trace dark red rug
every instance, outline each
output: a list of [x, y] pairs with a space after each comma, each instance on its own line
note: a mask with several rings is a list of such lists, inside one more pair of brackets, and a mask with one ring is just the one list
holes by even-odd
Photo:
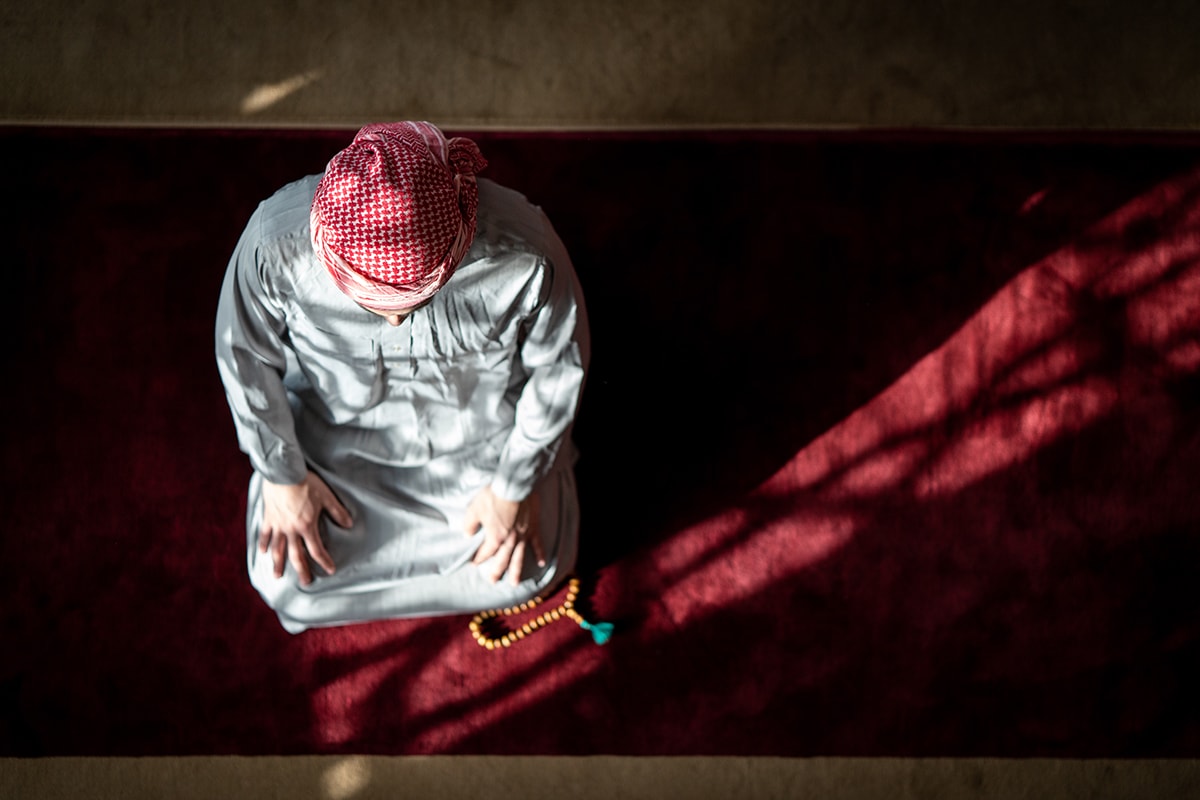
[[595, 614], [619, 623], [611, 645], [596, 648], [581, 631], [562, 623], [499, 655], [478, 648], [461, 618], [382, 623], [287, 636], [244, 578], [242, 514], [248, 466], [238, 451], [210, 351], [216, 297], [228, 254], [255, 204], [285, 181], [320, 169], [349, 133], [77, 130], [0, 129], [10, 262], [5, 334], [3, 561], [10, 573], [0, 589], [0, 755], [223, 753], [570, 753], [815, 755], [1200, 756], [1200, 244], [1200, 142], [1174, 137], [867, 135], [861, 134], [479, 135], [491, 175], [545, 206], [571, 250], [591, 308], [595, 355], [577, 431], [584, 510], [582, 564]]

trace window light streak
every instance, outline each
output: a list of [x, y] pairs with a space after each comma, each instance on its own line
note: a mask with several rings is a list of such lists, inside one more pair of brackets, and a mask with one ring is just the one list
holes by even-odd
[[1165, 360], [1174, 376], [1182, 377], [1200, 370], [1200, 341], [1192, 340], [1179, 342], [1165, 355]]
[[[409, 658], [389, 658], [385, 656], [369, 662], [358, 669], [348, 669], [340, 672], [335, 680], [313, 690], [310, 700], [314, 718], [322, 720], [322, 724], [316, 732], [321, 743], [325, 745], [342, 745], [355, 741], [360, 734], [364, 722], [379, 712], [379, 698], [395, 673], [410, 670]], [[403, 698], [396, 698], [393, 707], [398, 710], [403, 709]]]
[[1043, 202], [1050, 191], [1051, 187], [1047, 186], [1030, 195], [1024, 202], [1020, 208], [1020, 214], [1025, 215], [1030, 214]]
[[[1047, 265], [1072, 286], [1080, 289], [1095, 286], [1102, 297], [1123, 294], [1128, 287], [1145, 281], [1147, 269], [1157, 263], [1156, 251], [1163, 249], [1163, 240], [1156, 241], [1144, 248], [1152, 252], [1120, 253], [1130, 243], [1126, 240], [1129, 232], [1137, 230], [1159, 230], [1165, 234], [1173, 227], [1195, 230], [1196, 202], [1193, 196], [1200, 188], [1196, 174], [1185, 174], [1156, 186], [1136, 201], [1127, 204], [1100, 222], [1076, 242], [1048, 258]], [[1141, 280], [1130, 283], [1130, 278], [1141, 276]], [[1180, 213], [1183, 219], [1173, 220]], [[1170, 236], [1180, 235], [1172, 230]]]
[[1019, 465], [1039, 451], [1083, 430], [1102, 419], [1114, 410], [1119, 399], [1119, 392], [1110, 379], [1094, 377], [1033, 398], [1017, 408], [989, 413], [963, 431], [916, 480], [913, 495], [926, 500], [959, 492], [1005, 469]]
[[[1014, 376], [1029, 368], [1038, 355], [1068, 335], [1076, 319], [1071, 309], [1069, 289], [1051, 272], [1037, 265], [1026, 270], [1002, 289], [938, 349], [926, 356], [889, 387], [801, 451], [783, 470], [791, 490], [818, 490], [840, 480], [853, 485], [855, 476], [843, 477], [869, 463], [876, 472], [882, 469], [877, 462], [891, 451], [913, 464], [922, 447], [912, 443], [972, 410], [1002, 382], [1020, 380]], [[876, 477], [865, 484], [895, 485], [899, 477]], [[911, 443], [898, 450], [901, 442]]]
[[[713, 609], [732, 605], [797, 572], [827, 559], [853, 538], [859, 519], [852, 513], [826, 508], [814, 508], [782, 516], [755, 530], [750, 539], [712, 559], [671, 559], [666, 557], [671, 551], [664, 548], [662, 567], [679, 578], [663, 590], [661, 601], [670, 623], [677, 628], [691, 624], [711, 613]], [[786, 557], [764, 562], [760, 555], [761, 551], [787, 553]], [[689, 532], [683, 531], [677, 539], [687, 538]], [[724, 541], [731, 537], [722, 533], [719, 540]], [[729, 524], [729, 530], [735, 529], [737, 524]], [[661, 632], [648, 629], [645, 634]]]
[[[595, 648], [589, 636], [569, 621], [562, 621], [541, 632], [527, 644], [521, 643], [500, 652], [485, 651], [470, 637], [465, 616], [457, 626], [414, 649], [413, 642], [421, 638], [419, 629], [384, 626], [351, 626], [365, 640], [364, 647], [373, 654], [355, 668], [337, 669], [331, 681], [314, 689], [309, 697], [313, 718], [322, 722], [315, 732], [322, 746], [339, 747], [354, 743], [381, 713], [403, 718], [410, 748], [427, 753], [447, 752], [462, 738], [501, 723], [509, 716], [569, 691], [572, 686], [594, 674], [601, 665], [588, 651]], [[330, 672], [319, 664], [326, 645], [334, 645], [344, 632], [334, 629], [321, 632], [329, 637], [310, 637], [305, 641], [317, 663], [316, 672]], [[554, 669], [546, 669], [545, 651], [531, 644], [535, 640], [553, 644]], [[447, 666], [470, 675], [462, 681], [448, 676]], [[445, 629], [445, 622], [440, 620], [420, 627]], [[431, 686], [441, 687], [435, 692], [411, 690]]]
[[[462, 741], [481, 731], [503, 728], [505, 720], [531, 708], [537, 708], [551, 701], [569, 697], [574, 687], [585, 683], [602, 669], [604, 660], [598, 657], [590, 636], [570, 621], [563, 620], [541, 631], [533, 638], [556, 637], [549, 651], [535, 649], [531, 643], [520, 642], [499, 652], [483, 650], [467, 633], [464, 620], [462, 638], [471, 654], [463, 657], [447, 654], [451, 662], [487, 676], [486, 683], [474, 680], [470, 691], [447, 698], [448, 693], [430, 699], [432, 704], [412, 709], [407, 720], [419, 731], [421, 748], [430, 754], [454, 750]], [[450, 705], [454, 707], [454, 720], [452, 725], [437, 721]]]
[[258, 113], [280, 102], [286, 98], [318, 80], [323, 76], [323, 69], [313, 69], [278, 82], [259, 85], [246, 95], [240, 106], [242, 114], [247, 115]]
[[1157, 351], [1168, 350], [1190, 338], [1195, 338], [1200, 332], [1195, 329], [1195, 319], [1200, 316], [1200, 245], [1195, 257], [1186, 268], [1177, 270], [1174, 280], [1143, 289], [1125, 305], [1125, 322], [1128, 338], [1136, 346]]
[[370, 784], [370, 761], [362, 756], [351, 756], [340, 759], [324, 771], [321, 777], [322, 796], [328, 800], [350, 800], [363, 794]]
[[[730, 606], [831, 556], [887, 505], [889, 496], [934, 500], [956, 494], [1035, 457], [1038, 452], [1076, 436], [1120, 410], [1123, 375], [1110, 369], [1112, 349], [1131, 345], [1142, 352], [1137, 361], [1177, 376], [1200, 368], [1200, 170], [1162, 183], [1096, 224], [1073, 243], [1024, 270], [997, 293], [951, 337], [880, 394], [808, 445], [741, 505], [680, 532], [657, 547], [652, 559], [663, 571], [654, 581], [662, 587], [664, 608], [681, 608], [672, 624], [694, 623], [713, 609]], [[689, 536], [689, 530], [707, 528], [704, 536]], [[720, 548], [705, 549], [705, 542], [720, 542]]]

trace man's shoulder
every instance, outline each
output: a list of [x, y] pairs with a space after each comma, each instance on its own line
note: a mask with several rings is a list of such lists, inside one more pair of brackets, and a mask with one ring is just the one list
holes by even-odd
[[261, 202], [248, 224], [236, 256], [243, 267], [255, 269], [259, 281], [279, 295], [294, 293], [298, 285], [306, 281], [317, 263], [311, 246], [309, 216], [312, 200], [321, 175], [314, 175], [289, 183]]
[[475, 241], [448, 288], [454, 291], [453, 283], [465, 288], [475, 281], [487, 281], [492, 287], [504, 285], [525, 287], [537, 295], [556, 274], [569, 276], [574, 273], [569, 255], [543, 210], [519, 192], [481, 178], [479, 182], [479, 210]]
[[478, 243], [493, 256], [502, 255], [506, 253], [539, 254], [544, 252], [545, 231], [548, 225], [541, 209], [530, 202], [523, 194], [485, 179], [479, 179], [479, 204], [476, 235]]
[[260, 236], [264, 242], [303, 235], [307, 238], [309, 227], [309, 216], [313, 198], [321, 175], [317, 174], [305, 177], [287, 184], [261, 203], [258, 210]]
[[494, 210], [507, 207], [533, 206], [523, 193], [489, 179], [480, 177], [477, 181], [481, 210]]

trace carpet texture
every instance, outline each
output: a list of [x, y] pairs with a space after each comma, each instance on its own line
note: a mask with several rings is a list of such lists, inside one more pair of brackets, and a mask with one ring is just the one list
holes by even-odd
[[617, 622], [617, 636], [603, 649], [565, 622], [497, 655], [475, 645], [462, 618], [386, 622], [287, 636], [245, 580], [242, 519], [248, 464], [238, 451], [211, 353], [211, 324], [226, 259], [254, 205], [284, 182], [320, 169], [349, 133], [77, 130], [0, 128], [10, 200], [3, 236], [15, 245], [5, 329], [3, 557], [0, 755], [381, 753], [1168, 757], [1200, 755], [1200, 529], [1200, 145], [1181, 138], [721, 134], [677, 136], [479, 135], [491, 177], [522, 190], [547, 210], [573, 254], [593, 319], [594, 360], [577, 428], [583, 513], [581, 565], [594, 615]]

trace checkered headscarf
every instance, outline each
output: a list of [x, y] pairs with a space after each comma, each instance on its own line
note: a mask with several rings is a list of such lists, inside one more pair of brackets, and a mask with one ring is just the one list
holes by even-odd
[[341, 290], [363, 306], [379, 312], [402, 312], [423, 303], [445, 284], [468, 250], [475, 234], [478, 193], [475, 176], [487, 163], [472, 140], [458, 137], [447, 140], [440, 130], [426, 121], [368, 125], [359, 131], [351, 145], [333, 157], [318, 185], [311, 210], [312, 243], [318, 255]]

